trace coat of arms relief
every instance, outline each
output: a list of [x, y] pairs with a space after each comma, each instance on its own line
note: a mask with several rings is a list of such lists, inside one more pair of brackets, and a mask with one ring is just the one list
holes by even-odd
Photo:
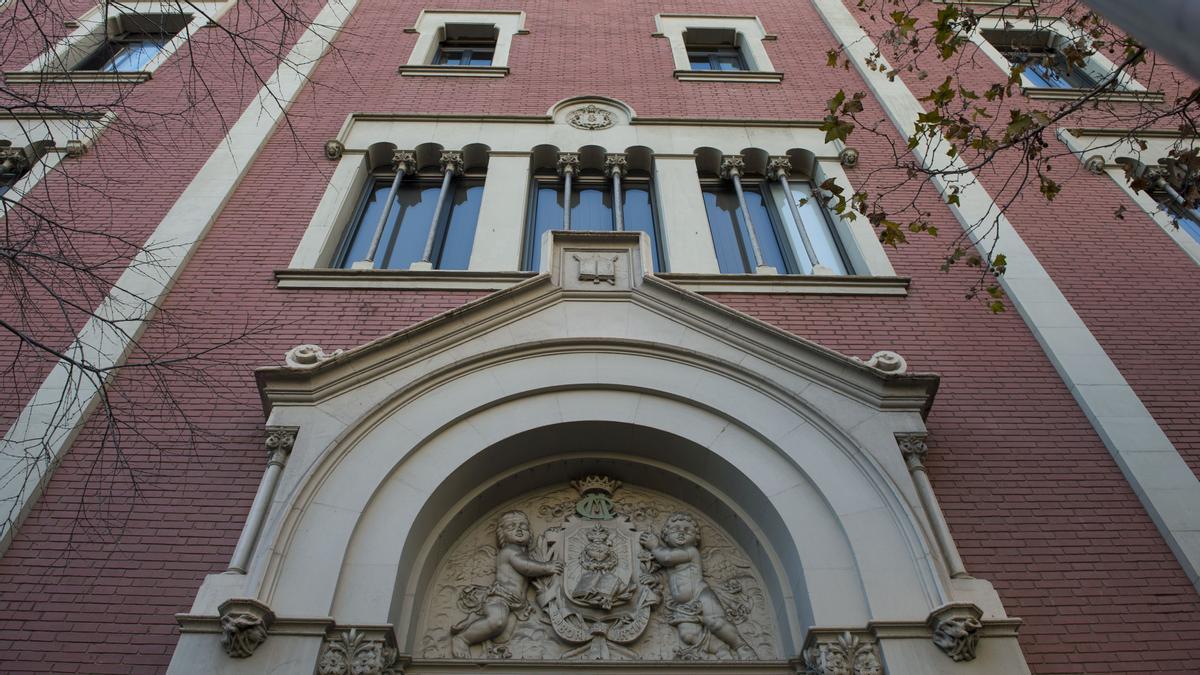
[[423, 658], [607, 660], [747, 660], [775, 658], [776, 642], [771, 612], [756, 571], [742, 550], [717, 526], [671, 498], [602, 476], [588, 476], [563, 487], [520, 498], [471, 530], [454, 547], [436, 575], [422, 619]]

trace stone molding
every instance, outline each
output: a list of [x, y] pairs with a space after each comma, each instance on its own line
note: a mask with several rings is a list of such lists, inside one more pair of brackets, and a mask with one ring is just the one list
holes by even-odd
[[697, 81], [708, 82], [717, 81], [755, 83], [780, 83], [784, 77], [783, 73], [764, 71], [710, 71], [674, 70], [674, 77], [680, 81]]
[[420, 64], [406, 64], [398, 67], [398, 73], [403, 76], [497, 78], [506, 77], [510, 72], [509, 67], [485, 66], [467, 66]]
[[1111, 102], [1144, 103], [1161, 103], [1165, 101], [1165, 94], [1160, 91], [1117, 91], [1095, 92], [1091, 89], [1055, 88], [1038, 88], [1028, 87], [1021, 90], [1028, 99], [1043, 100], [1072, 101], [1089, 95], [1093, 100]]
[[936, 609], [930, 614], [927, 623], [933, 632], [933, 643], [955, 662], [975, 660], [980, 637], [981, 621], [984, 612], [972, 603], [951, 603]]
[[276, 618], [273, 611], [263, 603], [252, 599], [229, 599], [219, 606], [219, 621], [221, 633], [220, 644], [225, 651], [231, 658], [248, 658], [266, 641], [270, 627]]

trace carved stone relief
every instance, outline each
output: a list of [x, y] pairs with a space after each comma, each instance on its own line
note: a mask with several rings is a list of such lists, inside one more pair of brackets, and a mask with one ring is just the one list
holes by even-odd
[[593, 104], [589, 104], [570, 112], [567, 117], [567, 121], [570, 125], [580, 129], [589, 130], [597, 130], [604, 129], [614, 126], [616, 120], [614, 114]]
[[827, 637], [815, 640], [803, 653], [803, 660], [807, 675], [883, 675], [883, 670], [878, 657], [875, 643], [872, 639], [852, 634], [848, 630], [834, 637]]
[[317, 664], [317, 675], [399, 675], [403, 672], [398, 652], [392, 642], [374, 633], [379, 631], [364, 631], [354, 628], [333, 633], [325, 639]]
[[416, 652], [425, 658], [599, 660], [745, 660], [777, 658], [776, 631], [761, 579], [744, 552], [719, 528], [675, 499], [603, 476], [588, 476], [562, 487], [543, 490], [511, 502], [469, 530], [452, 549], [436, 573], [420, 622], [421, 643]]

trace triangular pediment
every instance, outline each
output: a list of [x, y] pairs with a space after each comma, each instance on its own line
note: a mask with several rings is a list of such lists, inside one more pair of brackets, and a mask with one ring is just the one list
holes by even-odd
[[288, 366], [261, 368], [256, 373], [266, 410], [278, 403], [314, 404], [410, 368], [427, 372], [487, 358], [491, 354], [558, 344], [581, 350], [626, 347], [689, 354], [746, 368], [790, 388], [800, 381], [817, 382], [875, 408], [927, 412], [938, 385], [937, 375], [888, 372], [778, 328], [645, 272], [650, 268], [640, 233], [553, 232], [548, 243], [544, 274], [359, 346], [327, 354], [310, 344], [289, 353]]

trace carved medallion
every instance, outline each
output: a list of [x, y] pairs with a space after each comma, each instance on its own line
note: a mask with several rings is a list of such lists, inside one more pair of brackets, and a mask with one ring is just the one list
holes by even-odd
[[675, 500], [624, 485], [612, 478], [591, 475], [572, 482], [573, 494], [563, 487], [518, 500], [458, 542], [438, 572], [421, 623], [424, 636], [421, 653], [425, 658], [607, 660], [721, 660], [775, 658], [776, 642], [769, 605], [751, 563], [723, 532]]
[[593, 104], [589, 105], [576, 109], [569, 113], [566, 119], [570, 125], [580, 129], [589, 130], [598, 130], [613, 127], [616, 121], [614, 114]]

